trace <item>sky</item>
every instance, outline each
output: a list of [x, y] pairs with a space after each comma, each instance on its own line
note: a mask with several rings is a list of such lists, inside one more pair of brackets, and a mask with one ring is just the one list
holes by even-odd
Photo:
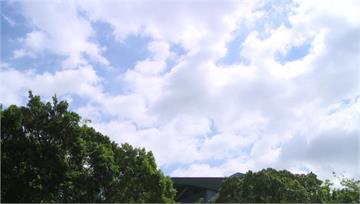
[[117, 1], [113, 0], [63, 1], [51, 0], [7, 1], [1, 0], [1, 32], [0, 101], [5, 108], [11, 104], [26, 105], [28, 90], [48, 101], [55, 93], [60, 99], [69, 101], [71, 110], [80, 114], [82, 118], [91, 120], [90, 125], [119, 144], [126, 143], [152, 151], [160, 168], [169, 176], [228, 176], [238, 172], [255, 171], [265, 168], [286, 169], [296, 173], [314, 172], [321, 178], [331, 178], [333, 172], [346, 177], [360, 178], [360, 1], [340, 0], [325, 1], [295, 0], [266, 1], [262, 0], [218, 1], [213, 0], [167, 1], [163, 0], [145, 1]]

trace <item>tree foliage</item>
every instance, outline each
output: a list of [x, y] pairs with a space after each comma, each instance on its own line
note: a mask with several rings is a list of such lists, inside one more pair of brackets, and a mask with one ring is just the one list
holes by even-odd
[[139, 148], [134, 148], [128, 144], [118, 145], [105, 136], [84, 124], [81, 124], [81, 119], [79, 115], [68, 110], [68, 105], [66, 101], [59, 101], [54, 96], [52, 102], [43, 103], [38, 96], [34, 96], [29, 91], [29, 100], [26, 107], [20, 107], [12, 105], [1, 113], [2, 128], [1, 133], [1, 202], [8, 202], [173, 202], [175, 192], [170, 178], [165, 176], [157, 167], [152, 153]]
[[223, 203], [233, 202], [242, 203], [295, 203], [334, 203], [348, 203], [353, 202], [358, 204], [359, 200], [360, 181], [345, 179], [341, 180], [344, 188], [338, 189], [330, 189], [331, 184], [329, 181], [321, 182], [314, 173], [304, 174], [293, 174], [287, 170], [279, 171], [269, 168], [254, 173], [250, 171], [243, 176], [234, 176], [230, 177], [223, 182], [221, 186], [218, 195], [213, 201]]
[[320, 185], [320, 180], [317, 179], [315, 175], [311, 173], [307, 175], [295, 175], [287, 171], [277, 171], [273, 169], [267, 169], [254, 173], [249, 171], [242, 177], [235, 176], [229, 178], [221, 185], [219, 195], [216, 200], [216, 202], [240, 202], [261, 203], [265, 203], [269, 202], [273, 203], [286, 202], [318, 202], [316, 191], [318, 186]]
[[331, 188], [332, 184], [329, 180], [325, 180], [324, 184], [322, 185], [322, 189], [321, 193], [322, 197], [322, 201], [326, 203], [360, 203], [360, 180], [351, 179], [343, 178], [338, 178], [342, 187], [343, 188]]

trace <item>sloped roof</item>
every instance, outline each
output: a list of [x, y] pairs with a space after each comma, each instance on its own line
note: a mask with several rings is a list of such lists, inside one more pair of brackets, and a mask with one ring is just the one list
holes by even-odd
[[225, 178], [227, 177], [173, 177], [171, 178], [175, 185], [193, 186], [195, 187], [208, 189], [216, 191], [218, 191], [218, 189], [223, 180], [227, 179]]

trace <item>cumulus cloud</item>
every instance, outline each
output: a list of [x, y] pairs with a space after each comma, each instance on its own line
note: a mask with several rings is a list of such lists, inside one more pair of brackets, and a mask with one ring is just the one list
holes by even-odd
[[33, 54], [31, 51], [28, 51], [24, 49], [17, 49], [19, 50], [15, 50], [13, 54], [13, 59], [16, 59], [28, 56], [29, 57], [35, 58], [34, 52]]
[[[77, 65], [74, 70], [64, 70], [53, 72], [20, 71], [13, 68], [1, 68], [1, 75], [5, 85], [1, 90], [2, 102], [9, 103], [16, 102], [24, 89], [30, 87], [44, 96], [54, 92], [77, 95], [88, 100], [87, 104], [77, 109], [80, 114], [93, 120], [92, 125], [119, 143], [126, 142], [152, 150], [161, 167], [180, 166], [168, 174], [179, 176], [221, 176], [269, 167], [290, 169], [295, 172], [315, 171], [324, 179], [334, 171], [338, 171], [350, 176], [359, 176], [359, 125], [360, 65], [360, 27], [359, 4], [355, 1], [337, 1], [339, 11], [326, 2], [296, 1], [289, 4], [272, 6], [269, 2], [228, 1], [224, 2], [156, 2], [79, 1], [62, 3], [58, 2], [49, 3], [44, 6], [23, 3], [23, 13], [36, 29], [26, 34], [22, 41], [25, 47], [14, 52], [14, 59], [33, 53], [38, 54], [47, 50], [66, 57], [69, 64]], [[128, 36], [147, 37], [151, 39], [147, 46], [149, 56], [136, 62], [134, 66], [117, 76], [129, 90], [119, 94], [110, 94], [103, 85], [103, 81], [92, 66], [78, 66], [93, 62], [85, 57], [104, 64], [108, 63], [101, 53], [101, 46], [89, 40], [94, 30], [92, 23], [100, 22], [110, 25], [115, 44], [125, 43]], [[233, 63], [219, 63], [220, 59], [228, 54], [234, 46], [240, 48], [236, 55], [240, 59]], [[287, 59], [293, 48], [309, 46], [304, 55]], [[66, 21], [52, 11], [66, 9]], [[235, 42], [242, 30], [249, 30], [240, 43]], [[181, 47], [185, 53], [178, 54], [171, 48], [175, 45]], [[274, 23], [278, 11], [285, 13], [278, 21], [287, 23]], [[278, 55], [286, 56], [279, 62]], [[250, 62], [245, 64], [240, 58]], [[11, 78], [18, 79], [14, 83]]]
[[239, 20], [252, 20], [257, 17], [257, 13], [252, 11], [253, 3], [245, 1], [241, 3], [230, 0], [224, 2], [210, 1], [206, 3], [202, 2], [189, 2], [175, 1], [171, 2], [155, 1], [149, 2], [141, 1], [135, 2], [123, 1], [119, 2], [113, 1], [89, 1], [85, 2], [81, 1], [78, 2], [80, 6], [89, 16], [92, 21], [100, 21], [108, 23], [113, 26], [113, 34], [119, 41], [123, 41], [129, 34], [142, 35], [148, 35], [155, 39], [168, 41], [168, 42], [181, 44], [186, 50], [207, 50], [207, 52], [214, 52], [214, 57], [221, 57], [226, 51], [225, 42], [231, 39], [231, 31], [237, 28]]
[[[0, 78], [2, 82], [2, 86], [0, 88], [1, 101], [4, 105], [17, 104], [21, 104], [24, 96], [26, 96], [28, 90], [32, 90], [35, 93], [46, 97], [50, 97], [55, 93], [59, 95], [74, 94], [85, 97], [94, 97], [97, 93], [101, 93], [101, 89], [98, 86], [100, 80], [91, 66], [84, 67], [80, 67], [76, 69], [56, 71], [55, 73], [51, 73], [47, 72], [39, 73], [33, 70], [20, 71], [8, 66], [1, 66], [0, 71]], [[77, 76], [83, 76], [80, 78]]]
[[360, 163], [360, 130], [357, 124], [360, 122], [360, 103], [359, 96], [349, 101], [349, 104], [339, 103], [335, 109], [333, 107], [328, 109], [328, 113], [319, 119], [318, 123], [311, 125], [314, 127], [306, 131], [306, 134], [297, 134], [286, 143], [283, 148], [279, 160], [283, 166], [296, 166], [296, 164], [303, 168], [310, 169], [316, 172], [321, 172], [329, 177], [332, 171], [333, 171], [350, 176], [360, 177], [359, 172], [359, 165], [355, 165]]
[[214, 177], [221, 177], [225, 176], [222, 171], [221, 169], [214, 167], [216, 168], [213, 168], [206, 164], [193, 164], [195, 165], [191, 165], [188, 169], [179, 169], [175, 170], [172, 174], [172, 176], [180, 176], [180, 177], [185, 175], [189, 177], [204, 177], [204, 175], [211, 175]]
[[27, 1], [19, 2], [22, 12], [32, 27], [32, 31], [28, 32], [25, 37], [19, 39], [24, 46], [22, 49], [24, 49], [28, 52], [32, 52], [38, 54], [42, 54], [47, 51], [49, 51], [55, 54], [65, 56], [66, 58], [63, 63], [65, 68], [72, 67], [79, 65], [84, 65], [88, 63], [86, 58], [89, 58], [94, 61], [106, 65], [110, 64], [104, 56], [102, 56], [100, 47], [95, 43], [90, 41], [91, 36], [93, 36], [94, 32], [90, 23], [81, 16], [75, 4], [70, 1], [52, 1], [54, 2], [38, 1], [33, 2]]

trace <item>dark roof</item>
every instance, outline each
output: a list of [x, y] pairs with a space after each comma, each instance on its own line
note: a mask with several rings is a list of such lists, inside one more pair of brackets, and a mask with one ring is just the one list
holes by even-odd
[[235, 176], [239, 176], [240, 177], [244, 176], [244, 174], [239, 172], [238, 172], [234, 174], [229, 177]]
[[216, 191], [218, 191], [218, 189], [223, 180], [227, 179], [224, 177], [171, 177], [172, 180], [176, 186], [182, 185], [187, 186], [191, 186], [208, 189]]

